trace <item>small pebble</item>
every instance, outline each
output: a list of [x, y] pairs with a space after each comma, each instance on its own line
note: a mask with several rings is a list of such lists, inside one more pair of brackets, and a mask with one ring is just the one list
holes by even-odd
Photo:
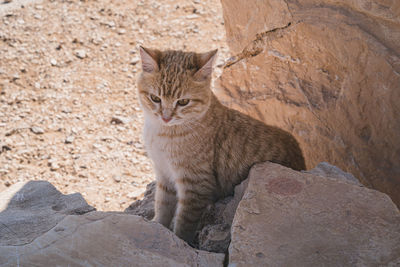
[[1, 148], [0, 154], [2, 152], [8, 151], [11, 151], [11, 148], [8, 146], [7, 145], [3, 145]]
[[117, 175], [113, 175], [113, 178], [115, 182], [119, 183], [121, 181], [121, 177]]
[[75, 53], [75, 54], [78, 58], [83, 59], [87, 56], [86, 53], [86, 51], [81, 49], [80, 50], [76, 50]]
[[50, 165], [50, 170], [53, 171], [57, 171], [60, 167], [57, 162], [52, 162]]
[[44, 132], [45, 131], [41, 128], [37, 126], [34, 126], [30, 128], [31, 131], [36, 134], [43, 134]]
[[119, 33], [121, 35], [126, 33], [126, 30], [122, 28], [118, 29], [117, 33], [118, 31], [118, 35]]
[[113, 116], [110, 122], [112, 123], [110, 124], [125, 124], [129, 123], [129, 119], [124, 117], [117, 116]]
[[201, 16], [194, 14], [190, 14], [192, 15], [187, 15], [186, 18], [189, 19], [195, 19], [200, 17]]
[[130, 62], [131, 65], [135, 65], [141, 60], [137, 57], [136, 57], [132, 58], [132, 60]]
[[65, 142], [65, 144], [69, 144], [73, 143], [74, 139], [74, 136], [70, 135], [71, 136], [66, 137]]

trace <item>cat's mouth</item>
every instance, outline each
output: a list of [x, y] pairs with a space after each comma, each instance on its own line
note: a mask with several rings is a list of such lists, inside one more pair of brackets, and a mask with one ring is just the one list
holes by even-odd
[[161, 117], [162, 120], [166, 123], [170, 122], [172, 119], [171, 117]]
[[171, 117], [166, 117], [168, 118], [161, 116], [160, 117], [161, 123], [166, 126], [171, 126], [176, 124], [176, 120], [175, 119]]

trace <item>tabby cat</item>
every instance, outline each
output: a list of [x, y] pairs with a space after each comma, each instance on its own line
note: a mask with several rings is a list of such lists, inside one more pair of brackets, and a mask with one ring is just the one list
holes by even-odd
[[145, 115], [144, 137], [145, 145], [149, 156], [153, 162], [156, 175], [155, 220], [167, 227], [171, 227], [177, 235], [189, 243], [193, 241], [198, 221], [208, 204], [233, 193], [234, 187], [247, 177], [249, 170], [253, 164], [266, 161], [278, 163], [296, 170], [306, 169], [300, 146], [293, 136], [278, 128], [270, 126], [221, 104], [210, 88], [212, 69], [217, 50], [199, 54], [190, 52], [174, 51], [162, 51], [140, 47], [142, 70], [138, 83], [139, 98]]

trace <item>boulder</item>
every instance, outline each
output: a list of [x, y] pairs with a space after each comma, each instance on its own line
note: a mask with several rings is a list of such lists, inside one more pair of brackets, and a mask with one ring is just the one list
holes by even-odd
[[56, 189], [53, 185], [46, 181], [32, 181], [30, 182], [21, 182], [13, 185], [0, 193], [0, 245], [23, 245], [31, 242], [36, 238], [53, 228], [68, 215], [83, 214], [95, 210], [92, 206], [88, 205], [80, 193], [68, 195], [64, 195]]
[[240, 184], [235, 187], [233, 196], [229, 196], [208, 207], [201, 219], [198, 231], [198, 247], [203, 250], [221, 253], [227, 253], [229, 245], [231, 241], [231, 227], [237, 207], [243, 196], [248, 184], [248, 178]]
[[221, 0], [228, 42], [231, 51], [235, 56], [226, 64], [223, 74], [217, 82], [216, 93], [223, 103], [270, 124], [291, 132], [299, 142], [305, 155], [307, 167], [315, 166], [318, 162], [325, 161], [355, 175], [365, 185], [386, 193], [400, 206], [400, 119], [400, 60], [400, 2], [363, 0], [356, 1], [336, 0], [268, 0], [264, 1], [250, 0]]
[[133, 202], [124, 212], [131, 214], [138, 215], [143, 217], [149, 220], [153, 219], [154, 215], [154, 204], [155, 198], [156, 182], [154, 181], [152, 182], [146, 186], [146, 191], [145, 191], [143, 199]]
[[[235, 187], [235, 191], [233, 196], [229, 196], [220, 200], [216, 203], [208, 206], [205, 212], [200, 220], [194, 244], [199, 249], [211, 252], [222, 253], [226, 253], [230, 243], [230, 237], [231, 225], [238, 205], [247, 187], [247, 179]], [[155, 197], [156, 183], [154, 181], [148, 185], [144, 194], [144, 198], [133, 203], [124, 211], [126, 213], [138, 215], [150, 220], [154, 217], [154, 201]]]
[[[0, 213], [0, 266], [222, 266], [225, 255], [196, 250], [188, 245], [163, 226], [157, 223], [148, 221], [141, 217], [124, 213], [108, 212], [82, 212], [82, 202], [73, 198], [82, 199], [78, 194], [64, 196], [46, 182], [31, 182], [19, 189], [15, 186], [0, 194], [0, 200], [4, 208]], [[46, 219], [42, 216], [45, 212], [55, 208], [58, 212], [46, 212]], [[36, 218], [33, 213], [40, 213]], [[64, 202], [59, 199], [70, 200]], [[80, 214], [82, 215], [66, 215], [68, 214]]]
[[358, 185], [361, 185], [357, 178], [356, 178], [351, 174], [343, 171], [337, 167], [330, 164], [326, 162], [321, 162], [313, 169], [308, 171], [304, 171], [302, 172], [318, 175], [324, 177], [334, 178], [337, 179], [342, 179], [340, 180], [351, 182]]
[[270, 163], [256, 164], [251, 170], [247, 189], [237, 209], [232, 226], [231, 237], [231, 243], [229, 249], [229, 262], [231, 266], [395, 266], [400, 264], [400, 214], [396, 206], [387, 195], [360, 185], [342, 175], [338, 177], [325, 177], [308, 173], [300, 173], [277, 164]]

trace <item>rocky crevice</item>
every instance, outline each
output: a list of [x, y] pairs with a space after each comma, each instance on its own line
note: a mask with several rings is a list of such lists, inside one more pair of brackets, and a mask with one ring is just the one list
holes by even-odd
[[256, 34], [254, 40], [247, 45], [240, 53], [230, 58], [224, 65], [224, 69], [228, 68], [240, 61], [244, 59], [254, 57], [263, 52], [268, 44], [269, 41], [282, 37], [285, 31], [289, 30], [292, 25], [292, 22], [289, 22], [287, 25], [263, 32]]

